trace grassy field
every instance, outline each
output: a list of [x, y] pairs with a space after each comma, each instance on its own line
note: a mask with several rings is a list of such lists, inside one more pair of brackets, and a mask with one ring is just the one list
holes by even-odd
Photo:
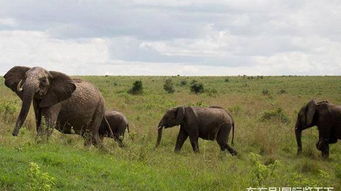
[[[303, 132], [303, 156], [296, 156], [296, 146], [294, 134], [294, 126], [298, 110], [313, 97], [319, 100], [326, 99], [335, 104], [341, 104], [341, 77], [246, 77], [119, 77], [96, 77], [88, 76], [80, 78], [93, 82], [101, 91], [106, 101], [106, 109], [115, 109], [123, 112], [131, 123], [131, 131], [124, 141], [128, 146], [121, 150], [113, 140], [105, 139], [105, 146], [110, 150], [105, 152], [92, 147], [88, 148], [83, 147], [83, 141], [78, 135], [63, 135], [55, 130], [49, 141], [41, 143], [36, 140], [34, 116], [32, 111], [18, 137], [12, 137], [11, 133], [21, 105], [19, 98], [3, 85], [3, 78], [0, 78], [0, 190], [36, 190], [43, 185], [45, 190], [211, 190], [245, 190], [249, 187], [320, 186], [324, 187], [333, 186], [335, 190], [341, 190], [341, 143], [331, 145], [329, 160], [322, 160], [314, 145], [318, 139], [316, 126]], [[216, 142], [199, 140], [200, 154], [194, 154], [187, 139], [180, 154], [173, 153], [178, 127], [165, 130], [160, 148], [154, 149], [157, 134], [156, 126], [166, 109], [179, 105], [203, 106], [218, 105], [231, 111], [236, 122], [235, 143], [234, 147], [240, 154], [235, 157], [221, 152]], [[135, 80], [142, 80], [144, 89], [142, 95], [131, 95], [127, 93]], [[190, 92], [190, 84], [193, 79], [203, 83], [206, 92], [198, 95]], [[176, 93], [170, 94], [163, 90], [163, 84], [167, 78], [172, 78]]]

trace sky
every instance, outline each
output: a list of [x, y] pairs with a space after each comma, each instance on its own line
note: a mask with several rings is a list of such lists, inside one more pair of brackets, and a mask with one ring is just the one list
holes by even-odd
[[341, 1], [336, 0], [183, 0], [50, 0], [0, 0], [0, 75], [4, 74], [12, 67], [18, 65], [43, 67], [49, 70], [59, 71], [72, 75], [201, 75], [217, 76], [228, 75], [341, 75]]

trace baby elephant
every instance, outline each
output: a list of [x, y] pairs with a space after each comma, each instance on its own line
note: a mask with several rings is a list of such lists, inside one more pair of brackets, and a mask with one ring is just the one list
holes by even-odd
[[[102, 120], [101, 125], [99, 129], [99, 134], [101, 141], [105, 137], [110, 137], [112, 138], [118, 143], [119, 147], [124, 147], [123, 141], [125, 130], [127, 129], [129, 134], [129, 126], [128, 121], [125, 116], [121, 113], [117, 111], [106, 111], [105, 114], [105, 118]], [[110, 128], [108, 128], [108, 123], [110, 126]]]
[[199, 152], [198, 139], [199, 137], [205, 140], [216, 140], [220, 147], [222, 151], [228, 150], [232, 155], [236, 155], [238, 153], [228, 145], [228, 138], [231, 128], [232, 130], [232, 143], [233, 145], [234, 131], [234, 122], [229, 112], [224, 109], [216, 106], [206, 107], [207, 108], [199, 107], [179, 107], [170, 109], [165, 113], [158, 126], [158, 136], [157, 140], [156, 147], [159, 145], [161, 140], [163, 127], [167, 128], [175, 126], [180, 125], [180, 130], [177, 139], [175, 148], [175, 152], [179, 152], [185, 141], [189, 137], [192, 147], [194, 152]]

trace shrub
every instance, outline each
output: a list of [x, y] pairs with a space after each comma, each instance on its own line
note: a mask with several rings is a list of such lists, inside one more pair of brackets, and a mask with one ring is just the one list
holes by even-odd
[[39, 165], [33, 162], [30, 162], [29, 167], [27, 174], [29, 178], [29, 180], [27, 183], [27, 190], [38, 191], [50, 191], [55, 184], [54, 178], [52, 177], [47, 173], [42, 172], [41, 173]]
[[137, 80], [139, 81], [135, 81], [133, 84], [133, 86], [128, 92], [128, 93], [136, 95], [137, 94], [142, 94], [143, 92], [143, 87], [142, 82], [141, 80]]
[[229, 82], [229, 78], [225, 78], [224, 82]]
[[16, 103], [13, 101], [6, 101], [0, 104], [0, 114], [2, 114], [3, 120], [8, 122], [9, 121], [13, 120], [15, 117], [15, 115], [14, 115], [17, 111]]
[[10, 101], [6, 101], [0, 104], [0, 112], [4, 114], [5, 115], [10, 115], [14, 114], [17, 110], [17, 109], [14, 102]]
[[166, 92], [170, 93], [174, 93], [175, 90], [174, 87], [172, 80], [173, 79], [167, 79], [165, 82], [164, 86], [163, 87]]
[[267, 89], [263, 89], [262, 92], [263, 95], [269, 95], [270, 93], [271, 92]]
[[281, 88], [278, 92], [278, 94], [283, 94], [287, 93], [286, 90], [282, 89]]
[[190, 91], [196, 94], [202, 93], [204, 92], [204, 88], [203, 84], [196, 81], [191, 83], [192, 84], [190, 88], [192, 90]]
[[281, 108], [276, 108], [278, 109], [268, 111], [264, 111], [262, 115], [261, 120], [263, 121], [274, 120], [272, 119], [278, 120], [283, 123], [289, 123], [289, 119], [286, 114], [285, 114]]
[[180, 82], [180, 86], [184, 86], [187, 85], [187, 81], [185, 80], [181, 80]]
[[261, 156], [257, 154], [253, 153], [250, 153], [250, 159], [252, 164], [251, 175], [251, 183], [255, 186], [260, 186], [264, 184], [264, 180], [265, 181], [269, 178], [271, 178], [274, 174], [275, 169], [279, 166], [279, 161], [275, 160], [270, 163], [267, 165], [263, 164], [260, 159], [261, 159]]

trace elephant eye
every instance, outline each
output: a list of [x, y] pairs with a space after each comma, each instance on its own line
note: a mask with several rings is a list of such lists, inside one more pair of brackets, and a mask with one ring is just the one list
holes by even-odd
[[47, 78], [41, 78], [40, 81], [42, 85], [47, 85], [48, 83]]

